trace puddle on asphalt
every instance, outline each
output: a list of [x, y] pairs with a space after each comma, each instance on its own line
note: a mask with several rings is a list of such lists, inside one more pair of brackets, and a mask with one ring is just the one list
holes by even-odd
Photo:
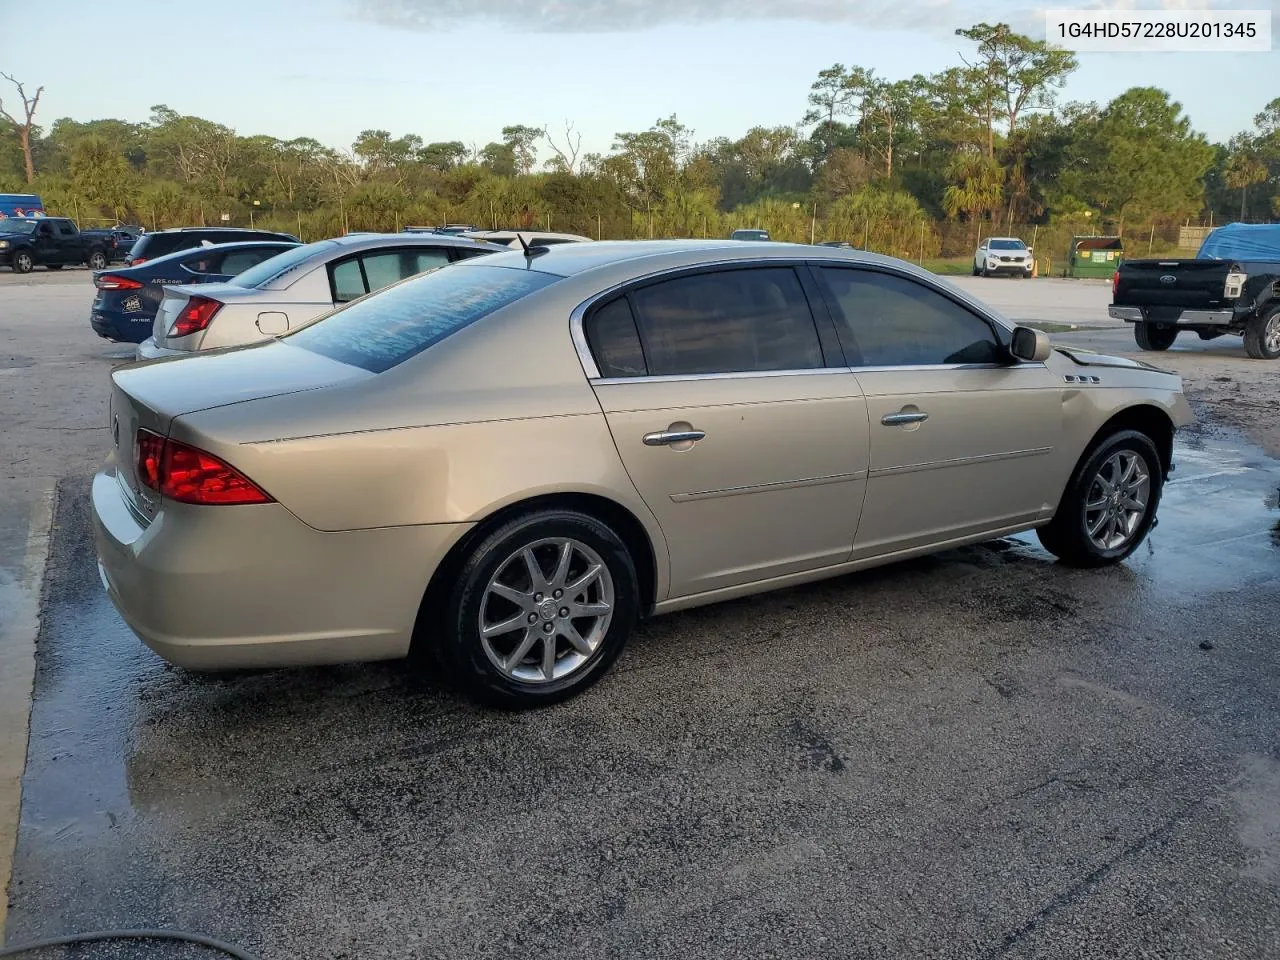
[[[1280, 463], [1243, 439], [1211, 436], [1202, 431], [1188, 431], [1175, 442], [1174, 472], [1164, 488], [1156, 528], [1125, 564], [1144, 584], [1174, 604], [1190, 601], [1199, 595], [1275, 577], [1280, 532]], [[1013, 539], [1039, 548], [1034, 532]]]

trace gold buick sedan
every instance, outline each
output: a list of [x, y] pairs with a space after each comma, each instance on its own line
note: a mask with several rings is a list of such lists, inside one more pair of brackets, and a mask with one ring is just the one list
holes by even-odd
[[537, 246], [455, 264], [356, 301], [277, 341], [122, 367], [112, 375], [112, 457], [92, 485], [101, 578], [124, 619], [161, 657], [197, 670], [398, 658], [428, 650], [477, 698], [511, 707], [552, 703], [585, 689], [615, 662], [638, 618], [801, 583], [1034, 528], [1045, 547], [1067, 564], [1093, 566], [1122, 561], [1148, 534], [1169, 472], [1174, 430], [1192, 420], [1178, 377], [1136, 361], [1051, 348], [1044, 333], [1013, 325], [954, 286], [898, 260], [829, 248], [722, 241], [650, 241]]

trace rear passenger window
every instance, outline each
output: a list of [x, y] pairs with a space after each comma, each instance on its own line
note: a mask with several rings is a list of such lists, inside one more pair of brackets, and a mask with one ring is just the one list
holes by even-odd
[[647, 372], [644, 356], [639, 337], [628, 301], [624, 298], [617, 299], [595, 311], [588, 319], [584, 331], [601, 376], [608, 378], [644, 376]]
[[824, 361], [812, 313], [796, 273], [789, 267], [762, 267], [694, 274], [640, 288], [629, 294], [650, 375], [690, 375], [820, 368]]
[[340, 303], [356, 299], [362, 296], [367, 292], [359, 260], [354, 258], [338, 264], [331, 268], [331, 276], [334, 300]]
[[234, 276], [255, 265], [267, 258], [274, 255], [277, 251], [268, 249], [269, 250], [249, 250], [233, 251], [226, 254], [219, 267], [219, 274]]
[[977, 315], [922, 284], [903, 277], [867, 270], [825, 267], [819, 269], [836, 307], [837, 328], [850, 363], [856, 366], [890, 366], [989, 363], [999, 363], [1000, 350], [991, 326]]

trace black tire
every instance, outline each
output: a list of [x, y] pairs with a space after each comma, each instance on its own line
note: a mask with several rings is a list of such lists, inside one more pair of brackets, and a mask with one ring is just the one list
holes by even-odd
[[57, 271], [62, 269], [64, 265], [62, 264], [48, 264], [47, 269], [51, 271]]
[[[1148, 435], [1135, 430], [1123, 430], [1110, 435], [1095, 444], [1085, 453], [1068, 483], [1053, 519], [1048, 525], [1036, 531], [1041, 544], [1066, 565], [1078, 567], [1098, 567], [1122, 561], [1139, 546], [1154, 524], [1165, 478], [1162, 463], [1155, 445]], [[1100, 473], [1116, 455], [1138, 455], [1144, 463], [1148, 479], [1145, 510], [1120, 542], [1104, 548], [1090, 536], [1087, 517], [1098, 512], [1086, 510], [1086, 502]]]
[[1160, 325], [1147, 321], [1137, 321], [1134, 326], [1135, 341], [1140, 348], [1147, 351], [1163, 351], [1169, 349], [1175, 341], [1179, 332], [1177, 327]]
[[34, 269], [35, 263], [35, 258], [29, 251], [19, 251], [13, 254], [12, 261], [12, 268], [14, 273], [21, 274], [29, 273]]
[[975, 265], [972, 269], [972, 275], [976, 277], [980, 275], [980, 271], [979, 267]]
[[[632, 557], [622, 540], [610, 527], [590, 515], [570, 510], [541, 510], [518, 516], [502, 524], [476, 543], [460, 566], [448, 600], [436, 652], [450, 674], [472, 697], [491, 705], [513, 709], [532, 708], [560, 702], [584, 691], [607, 671], [620, 654], [635, 626], [640, 606], [638, 581]], [[558, 632], [562, 622], [577, 630], [596, 625], [595, 617], [565, 618], [565, 607], [549, 612], [541, 607], [570, 602], [568, 595], [534, 603], [536, 585], [529, 585], [530, 603], [526, 608], [487, 591], [493, 579], [501, 573], [508, 584], [508, 571], [523, 572], [523, 563], [512, 569], [523, 548], [549, 540], [568, 540], [593, 552], [606, 569], [611, 587], [611, 617], [598, 624], [601, 632], [590, 654], [581, 654]], [[551, 679], [520, 677], [504, 671], [494, 662], [481, 635], [481, 616], [500, 623], [538, 617], [531, 626], [523, 622], [488, 641], [491, 652], [500, 660], [514, 656], [521, 640], [533, 634], [532, 648], [512, 670], [527, 673], [544, 670], [541, 660], [551, 639], [555, 666], [570, 670], [558, 678], [552, 668]], [[553, 580], [560, 546], [545, 543], [533, 548], [539, 568]], [[578, 595], [604, 600], [604, 577]], [[592, 559], [578, 553], [567, 579], [571, 582]], [[550, 638], [539, 632], [550, 625], [557, 632]]]
[[1251, 317], [1245, 324], [1244, 343], [1248, 356], [1254, 359], [1274, 360], [1280, 357], [1280, 303]]
[[108, 264], [107, 258], [104, 252], [100, 250], [96, 250], [91, 252], [87, 260], [87, 266], [93, 270], [102, 270], [106, 268]]

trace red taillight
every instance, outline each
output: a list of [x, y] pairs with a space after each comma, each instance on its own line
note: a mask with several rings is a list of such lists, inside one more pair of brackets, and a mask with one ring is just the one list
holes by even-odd
[[1112, 282], [1113, 299], [1118, 290], [1119, 280], [1120, 275], [1118, 269], [1113, 273]]
[[172, 439], [167, 440], [147, 430], [138, 429], [136, 441], [136, 470], [139, 482], [173, 500], [198, 505], [225, 505], [270, 503], [273, 499], [240, 473], [216, 457], [202, 450]]
[[142, 257], [137, 258], [132, 258], [127, 261], [127, 266], [136, 266], [146, 262], [148, 258]]
[[135, 469], [138, 481], [148, 488], [160, 492], [160, 476], [165, 442], [163, 438], [146, 430], [138, 429], [135, 447]]
[[168, 336], [174, 338], [186, 336], [205, 329], [219, 309], [224, 305], [220, 302], [203, 297], [194, 296], [189, 299], [170, 329]]
[[99, 276], [94, 278], [95, 286], [99, 289], [108, 289], [131, 290], [141, 289], [143, 284], [133, 279], [109, 274]]

